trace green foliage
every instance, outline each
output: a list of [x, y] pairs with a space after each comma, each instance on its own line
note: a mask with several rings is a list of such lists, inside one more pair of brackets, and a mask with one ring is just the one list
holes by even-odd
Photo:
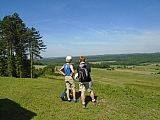
[[55, 65], [47, 65], [47, 66], [42, 69], [43, 68], [35, 69], [34, 67], [33, 78], [41, 77], [40, 76], [52, 75], [56, 74], [54, 73], [55, 71]]
[[40, 68], [38, 69], [33, 69], [33, 78], [37, 78], [41, 76], [44, 76], [44, 72], [45, 74], [44, 69]]
[[44, 68], [44, 73], [48, 75], [53, 75], [54, 74], [55, 66], [53, 65], [46, 65], [48, 66]]
[[[31, 29], [28, 28], [16, 12], [14, 14], [10, 16], [11, 15], [6, 16], [1, 20], [0, 21], [0, 69], [1, 67], [0, 74], [1, 76], [20, 77], [20, 78], [25, 77], [32, 77], [33, 60], [37, 58], [43, 58], [40, 56], [41, 50], [42, 52], [45, 48], [46, 49], [41, 38], [42, 38], [39, 33], [39, 31], [36, 31], [36, 29], [32, 27]], [[30, 58], [28, 59], [28, 56], [30, 56]], [[28, 60], [31, 62], [29, 64]]]
[[110, 68], [110, 65], [107, 63], [98, 63], [94, 64], [90, 63], [91, 67], [96, 68], [102, 68], [102, 69], [106, 68]]
[[43, 65], [43, 63], [39, 62], [41, 61], [35, 60], [33, 64], [36, 65]]

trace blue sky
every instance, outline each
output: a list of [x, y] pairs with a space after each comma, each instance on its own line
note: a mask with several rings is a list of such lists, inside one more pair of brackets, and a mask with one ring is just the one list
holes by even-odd
[[160, 52], [160, 0], [0, 0], [0, 19], [7, 15], [11, 15], [16, 12], [26, 25], [28, 28], [34, 27], [38, 32], [39, 30], [41, 36], [43, 36], [42, 40], [47, 47], [46, 52], [41, 53], [42, 57], [50, 57], [65, 56], [69, 55], [73, 56], [88, 55], [118, 54], [127, 53], [151, 53]]

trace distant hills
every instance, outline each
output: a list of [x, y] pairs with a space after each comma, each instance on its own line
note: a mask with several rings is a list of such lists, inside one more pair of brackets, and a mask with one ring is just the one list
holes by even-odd
[[[85, 55], [87, 62], [92, 62], [109, 61], [116, 61], [115, 65], [116, 64], [133, 64], [148, 63], [148, 62], [151, 63], [151, 62], [156, 63], [160, 63], [160, 52], [156, 52], [158, 53], [139, 53], [123, 54], [112, 54], [96, 55], [86, 56]], [[61, 64], [65, 63], [65, 57], [47, 57], [49, 58], [44, 58], [40, 60], [39, 61], [44, 64]], [[75, 58], [73, 55], [72, 59], [73, 58], [72, 62], [75, 63], [77, 63], [79, 59], [79, 56], [75, 56]]]

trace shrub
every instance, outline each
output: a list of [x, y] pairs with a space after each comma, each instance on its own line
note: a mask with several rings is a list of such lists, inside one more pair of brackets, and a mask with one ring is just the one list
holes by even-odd
[[44, 68], [44, 73], [48, 75], [53, 75], [55, 70], [55, 66], [53, 65], [46, 65], [48, 66]]

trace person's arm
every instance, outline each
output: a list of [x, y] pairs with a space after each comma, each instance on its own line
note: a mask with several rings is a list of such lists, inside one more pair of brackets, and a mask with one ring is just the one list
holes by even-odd
[[[79, 65], [76, 67], [76, 72], [79, 73]], [[79, 74], [78, 74], [77, 78], [79, 78]]]
[[89, 64], [87, 64], [87, 69], [89, 73], [91, 72], [91, 68]]
[[78, 65], [76, 69], [78, 74], [79, 70], [78, 68], [80, 67]]
[[65, 76], [65, 75], [64, 71], [63, 73], [64, 65], [60, 68], [59, 72], [63, 75]]
[[73, 65], [70, 65], [70, 66], [72, 73], [70, 76], [73, 76], [74, 74], [74, 72]]

